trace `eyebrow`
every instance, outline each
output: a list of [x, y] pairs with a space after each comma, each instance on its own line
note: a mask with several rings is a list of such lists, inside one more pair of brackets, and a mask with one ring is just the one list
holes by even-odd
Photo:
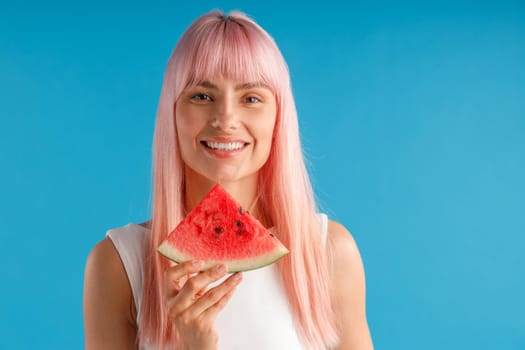
[[[270, 88], [266, 85], [260, 82], [247, 82], [249, 83], [244, 83], [236, 85], [234, 88], [236, 91], [245, 89], [258, 88], [263, 88], [268, 89]], [[209, 81], [205, 80], [198, 84], [198, 86], [215, 90], [219, 89], [217, 85], [214, 84]]]

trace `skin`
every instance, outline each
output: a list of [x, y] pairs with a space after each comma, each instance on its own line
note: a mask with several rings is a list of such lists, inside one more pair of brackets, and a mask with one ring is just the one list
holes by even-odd
[[[250, 207], [256, 195], [258, 170], [264, 165], [270, 153], [277, 111], [276, 100], [271, 90], [258, 82], [236, 82], [219, 77], [203, 82], [184, 91], [177, 102], [175, 109], [177, 130], [181, 155], [184, 162], [187, 182], [187, 208], [192, 208], [211, 188], [217, 181], [246, 208]], [[202, 143], [206, 141], [237, 141], [246, 145], [239, 152], [227, 157], [220, 157]]]
[[371, 337], [366, 316], [366, 288], [365, 275], [362, 260], [356, 243], [352, 236], [344, 226], [334, 221], [329, 221], [328, 228], [328, 246], [331, 251], [331, 255], [333, 260], [331, 269], [332, 291], [331, 296], [336, 314], [337, 321], [342, 331], [340, 337], [340, 343], [336, 350], [370, 350], [374, 349]]
[[[258, 171], [267, 160], [271, 147], [277, 110], [275, 97], [269, 89], [256, 82], [237, 82], [218, 77], [184, 91], [175, 108], [177, 129], [181, 154], [185, 163], [186, 183], [186, 208], [190, 211], [218, 180], [244, 207], [249, 208], [255, 202]], [[97, 244], [88, 257], [85, 273], [84, 293], [85, 349], [136, 349], [136, 309], [127, 276], [119, 256], [110, 239], [106, 238]], [[179, 334], [177, 349], [189, 349], [216, 350], [219, 338], [214, 325], [217, 316], [235, 293], [235, 288], [242, 280], [242, 273], [234, 274], [213, 288], [209, 288], [210, 284], [224, 277], [226, 272], [221, 265], [198, 274], [202, 262], [192, 261], [170, 267], [166, 272], [165, 292], [169, 316]], [[342, 330], [341, 342], [337, 350], [373, 349], [366, 318], [365, 305], [365, 280], [362, 262], [355, 242], [347, 230], [338, 223], [330, 222], [328, 228], [328, 241], [332, 257], [331, 271], [333, 284], [330, 289], [338, 324]], [[243, 148], [232, 155], [208, 150], [203, 141], [233, 141], [242, 142]], [[251, 214], [258, 216], [257, 205]]]

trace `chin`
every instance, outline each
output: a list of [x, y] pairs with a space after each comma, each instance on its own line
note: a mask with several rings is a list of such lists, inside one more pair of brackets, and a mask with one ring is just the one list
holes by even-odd
[[231, 167], [224, 169], [224, 167], [220, 167], [220, 169], [215, 168], [213, 169], [208, 168], [200, 169], [193, 169], [189, 168], [187, 174], [189, 179], [204, 181], [209, 181], [214, 183], [221, 182], [219, 183], [234, 182], [239, 181], [246, 177], [250, 176], [242, 171], [236, 167], [235, 168]]

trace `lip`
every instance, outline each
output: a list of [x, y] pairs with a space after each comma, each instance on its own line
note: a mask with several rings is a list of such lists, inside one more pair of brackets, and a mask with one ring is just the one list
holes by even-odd
[[[231, 158], [236, 156], [243, 152], [247, 147], [250, 143], [240, 139], [235, 139], [223, 137], [215, 137], [213, 138], [206, 138], [201, 140], [200, 143], [204, 150], [210, 155], [219, 158]], [[244, 146], [238, 149], [232, 150], [221, 150], [209, 148], [206, 143], [208, 142], [229, 143], [242, 143]]]

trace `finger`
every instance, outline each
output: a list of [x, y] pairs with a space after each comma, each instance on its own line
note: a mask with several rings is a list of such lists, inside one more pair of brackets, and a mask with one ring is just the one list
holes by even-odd
[[183, 286], [187, 280], [190, 274], [198, 273], [204, 264], [203, 261], [193, 260], [195, 261], [188, 261], [171, 267], [167, 269], [165, 273], [165, 277], [166, 295], [170, 297], [176, 294]]
[[[199, 273], [194, 273], [185, 276], [179, 280], [181, 280], [181, 286], [180, 290], [184, 285], [185, 283], [188, 279], [193, 277], [197, 275]], [[204, 287], [204, 288], [197, 292], [196, 296], [200, 296], [204, 294], [207, 291], [207, 287]]]
[[206, 287], [198, 291], [195, 295], [196, 298], [200, 298], [201, 297], [207, 292], [208, 288]]
[[[175, 297], [180, 291], [184, 285], [187, 280], [192, 277], [196, 275], [194, 274], [190, 275], [186, 275], [176, 280], [176, 285], [169, 295], [168, 296], [166, 304], [167, 309], [170, 310], [170, 315], [174, 315], [172, 308], [178, 301]], [[205, 294], [207, 290], [207, 286], [197, 292], [195, 295], [195, 299], [199, 298]]]
[[[209, 290], [200, 298], [188, 310], [189, 316], [193, 317], [197, 317], [202, 314], [207, 313], [207, 311], [214, 308], [218, 303], [218, 310], [221, 310], [226, 304], [225, 302], [221, 302], [225, 297], [227, 295], [235, 290], [237, 285], [242, 281], [242, 273], [235, 273], [219, 285]], [[230, 300], [227, 297], [226, 300]]]
[[173, 290], [177, 292], [181, 290], [187, 280], [188, 280], [189, 276], [190, 275], [185, 275], [173, 281], [172, 282]]
[[222, 278], [227, 273], [225, 265], [221, 264], [188, 279], [182, 288], [176, 296], [176, 300], [170, 313], [179, 313], [190, 307], [198, 296], [199, 291], [205, 289], [209, 284]]

